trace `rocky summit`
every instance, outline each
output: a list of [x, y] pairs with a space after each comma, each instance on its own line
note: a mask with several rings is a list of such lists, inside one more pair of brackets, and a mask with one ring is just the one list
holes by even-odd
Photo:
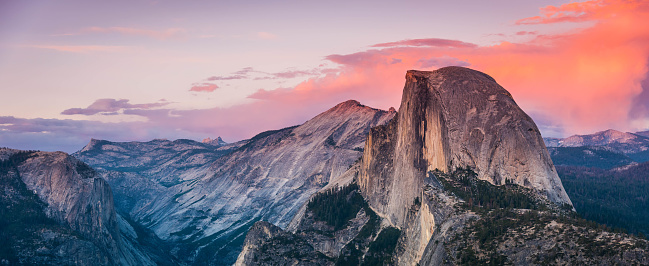
[[248, 234], [237, 265], [270, 265], [267, 261], [298, 265], [308, 265], [317, 258], [324, 264], [339, 265], [417, 265], [590, 264], [641, 264], [649, 262], [649, 243], [643, 239], [619, 233], [578, 217], [564, 189], [535, 124], [516, 104], [511, 95], [486, 74], [462, 67], [446, 67], [432, 72], [408, 71], [401, 106], [397, 116], [385, 125], [373, 128], [367, 138], [362, 159], [342, 175], [316, 194], [302, 208], [286, 231], [259, 232], [271, 230], [264, 224], [255, 225], [256, 230]]
[[188, 140], [156, 140], [148, 142], [131, 142], [123, 143], [94, 140], [85, 148], [74, 155], [92, 166], [115, 188], [117, 208], [126, 212], [136, 221], [151, 229], [161, 238], [173, 246], [172, 254], [188, 264], [232, 264], [241, 250], [246, 232], [256, 221], [266, 220], [284, 229], [309, 197], [336, 177], [343, 173], [361, 156], [367, 134], [370, 128], [387, 123], [397, 113], [366, 107], [353, 99], [339, 104], [299, 126], [263, 132], [250, 139], [231, 144], [213, 145], [214, 140], [202, 143]]
[[447, 67], [431, 72], [410, 70], [407, 74], [399, 115], [391, 125], [372, 130], [367, 140], [358, 182], [364, 195], [372, 206], [385, 215], [396, 225], [403, 225], [407, 208], [421, 193], [421, 188], [427, 172], [437, 169], [447, 172], [459, 167], [469, 167], [475, 170], [479, 179], [498, 185], [510, 182], [533, 189], [558, 204], [570, 203], [544, 144], [540, 133], [533, 120], [517, 106], [511, 95], [492, 78], [484, 73], [461, 67]]

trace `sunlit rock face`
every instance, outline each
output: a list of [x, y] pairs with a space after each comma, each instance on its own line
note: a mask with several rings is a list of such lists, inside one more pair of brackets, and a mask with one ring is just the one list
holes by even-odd
[[557, 204], [571, 203], [562, 185], [546, 149], [540, 133], [533, 120], [519, 108], [509, 93], [486, 74], [463, 67], [445, 67], [432, 72], [408, 70], [401, 104], [397, 118], [385, 126], [374, 129], [369, 134], [362, 161], [359, 182], [364, 196], [375, 209], [388, 217], [393, 224], [401, 226], [405, 220], [407, 209], [420, 194], [426, 172], [436, 169], [447, 171], [460, 167], [470, 167], [478, 173], [478, 178], [488, 181], [495, 185], [504, 184], [507, 180], [535, 190]]
[[115, 188], [118, 207], [131, 215], [133, 219], [154, 230], [159, 237], [175, 244], [174, 255], [190, 263], [233, 264], [238, 255], [247, 231], [256, 221], [264, 220], [285, 228], [301, 207], [312, 194], [346, 171], [362, 154], [365, 140], [370, 128], [384, 124], [395, 116], [396, 111], [385, 111], [363, 106], [359, 102], [351, 100], [339, 104], [299, 126], [264, 132], [248, 140], [219, 146], [187, 140], [157, 140], [141, 143], [136, 142], [122, 143], [96, 140], [74, 155], [98, 168], [100, 173]]

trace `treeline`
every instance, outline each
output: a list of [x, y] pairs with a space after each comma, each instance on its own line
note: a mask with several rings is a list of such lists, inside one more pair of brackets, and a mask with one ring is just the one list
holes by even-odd
[[8, 159], [4, 160], [0, 160], [0, 170], [5, 171], [16, 166], [33, 156], [34, 153], [39, 152], [35, 150], [28, 150], [26, 151], [19, 151], [11, 155]]
[[5, 260], [10, 265], [19, 264], [19, 259], [18, 254], [20, 247], [28, 247], [33, 242], [40, 241], [38, 236], [33, 233], [38, 228], [58, 225], [55, 221], [47, 217], [44, 211], [45, 205], [38, 197], [35, 193], [28, 189], [21, 179], [16, 167], [33, 155], [36, 151], [21, 151], [11, 155], [7, 160], [0, 160], [0, 191], [4, 192], [0, 194], [0, 260]]
[[377, 237], [369, 246], [368, 252], [365, 256], [361, 265], [392, 265], [397, 264], [392, 260], [392, 256], [396, 247], [401, 231], [394, 227], [387, 227], [381, 231]]
[[571, 199], [576, 210], [583, 218], [605, 224], [610, 227], [626, 229], [629, 233], [649, 235], [649, 163], [643, 163], [620, 170], [605, 170], [597, 168], [593, 168], [570, 166], [557, 166], [556, 168], [568, 195]]
[[523, 192], [526, 189], [508, 181], [504, 186], [495, 186], [486, 181], [477, 179], [477, 174], [471, 169], [459, 167], [449, 175], [437, 170], [432, 172], [443, 185], [444, 189], [453, 193], [464, 200], [468, 208], [481, 207], [487, 209], [506, 208], [535, 209], [541, 207], [539, 203], [527, 194]]
[[606, 169], [627, 165], [633, 162], [632, 158], [624, 154], [618, 153], [608, 150], [603, 147], [554, 147], [552, 148], [548, 148], [552, 160], [555, 165], [595, 167]]
[[337, 187], [329, 189], [321, 193], [316, 194], [309, 202], [307, 206], [308, 210], [312, 212], [316, 220], [325, 222], [329, 225], [334, 227], [334, 230], [338, 230], [344, 227], [348, 221], [354, 218], [358, 212], [362, 208], [367, 204], [358, 192], [358, 185], [353, 183], [343, 187]]

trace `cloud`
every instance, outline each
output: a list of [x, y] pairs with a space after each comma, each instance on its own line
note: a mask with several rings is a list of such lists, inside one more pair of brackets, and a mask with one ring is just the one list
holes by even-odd
[[195, 84], [191, 87], [189, 91], [200, 92], [212, 92], [219, 88], [216, 84], [206, 83], [201, 83], [199, 84]]
[[284, 71], [275, 73], [270, 73], [270, 75], [276, 78], [289, 79], [298, 77], [302, 76], [319, 75], [319, 71], [313, 70], [286, 70], [288, 71]]
[[170, 28], [160, 31], [143, 29], [123, 27], [90, 27], [81, 30], [81, 32], [86, 33], [86, 32], [93, 33], [117, 33], [126, 35], [143, 36], [157, 39], [161, 40], [174, 39], [178, 39], [184, 37], [186, 30], [181, 28]]
[[537, 35], [538, 33], [538, 31], [519, 31], [514, 34], [518, 36], [531, 35]]
[[131, 47], [125, 46], [116, 46], [94, 45], [24, 45], [24, 47], [53, 50], [65, 52], [81, 53], [102, 52], [122, 52], [127, 51], [131, 49]]
[[239, 70], [237, 71], [232, 73], [232, 75], [222, 76], [212, 76], [207, 78], [206, 80], [209, 81], [233, 80], [245, 79], [249, 79], [249, 74], [257, 72], [251, 67], [246, 67]]
[[235, 72], [230, 75], [220, 76], [212, 76], [205, 79], [208, 81], [239, 80], [242, 79], [265, 80], [270, 79], [291, 79], [299, 77], [310, 76], [316, 76], [328, 73], [336, 70], [337, 69], [325, 68], [317, 68], [306, 70], [299, 70], [289, 69], [284, 71], [276, 72], [268, 72], [260, 71], [256, 70], [251, 67], [247, 67]]
[[148, 109], [160, 107], [164, 106], [169, 104], [169, 102], [163, 102], [140, 104], [130, 104], [128, 99], [123, 99], [117, 100], [115, 99], [99, 99], [86, 108], [72, 108], [64, 110], [61, 114], [66, 115], [93, 115], [97, 114], [108, 115], [115, 115], [119, 111], [129, 109]]
[[277, 39], [277, 35], [271, 33], [265, 32], [258, 32], [257, 35], [257, 37], [261, 39], [268, 40]]
[[[126, 106], [127, 102], [84, 108], [78, 110], [99, 109], [99, 113], [119, 113], [145, 117], [147, 121], [112, 124], [84, 121], [34, 119], [0, 120], [0, 146], [20, 142], [23, 136], [35, 136], [33, 142], [51, 146], [46, 141], [57, 140], [46, 136], [57, 135], [62, 142], [66, 136], [75, 136], [74, 144], [88, 136], [118, 140], [146, 140], [156, 137], [172, 138], [176, 136], [199, 139], [208, 136], [220, 135], [229, 140], [237, 140], [251, 137], [262, 131], [300, 124], [340, 102], [354, 98], [366, 105], [383, 109], [399, 106], [406, 71], [410, 69], [433, 70], [446, 64], [465, 65], [488, 74], [512, 94], [521, 108], [533, 117], [545, 135], [560, 136], [581, 133], [589, 133], [609, 128], [631, 131], [649, 128], [648, 110], [649, 88], [647, 80], [649, 69], [649, 26], [646, 22], [649, 12], [643, 8], [631, 9], [627, 4], [639, 6], [638, 2], [625, 1], [621, 2], [605, 1], [600, 5], [590, 7], [598, 11], [584, 10], [593, 21], [588, 27], [559, 34], [536, 34], [531, 39], [516, 43], [504, 42], [490, 46], [463, 45], [461, 41], [446, 40], [459, 45], [407, 45], [407, 41], [398, 41], [382, 46], [375, 46], [357, 53], [328, 55], [324, 58], [337, 66], [333, 69], [316, 71], [295, 87], [260, 90], [249, 96], [249, 102], [231, 107], [190, 110], [177, 110], [162, 106], [149, 108]], [[312, 70], [288, 70], [275, 73], [266, 73], [247, 67], [228, 76], [242, 75], [248, 78], [281, 76], [295, 78]], [[569, 16], [559, 12], [563, 15], [541, 16], [546, 24], [553, 18]], [[543, 10], [566, 10], [560, 5], [555, 9], [547, 7]], [[585, 21], [581, 14], [571, 14]], [[25, 147], [32, 144], [24, 139]], [[611, 11], [615, 16], [606, 14]]]
[[477, 45], [456, 40], [443, 39], [437, 38], [429, 38], [425, 39], [411, 39], [403, 40], [395, 42], [382, 43], [373, 45], [370, 47], [385, 47], [408, 46], [425, 46], [434, 47], [457, 48], [466, 48], [477, 47]]
[[[598, 10], [578, 9], [589, 14], [588, 18], [595, 21], [587, 27], [556, 34], [541, 34], [534, 32], [519, 32], [519, 35], [535, 35], [532, 39], [517, 43], [505, 42], [491, 46], [457, 45], [409, 45], [413, 42], [401, 41], [377, 45], [372, 49], [350, 54], [335, 54], [324, 57], [340, 67], [337, 73], [309, 79], [292, 90], [260, 91], [253, 97], [267, 100], [286, 101], [291, 98], [300, 98], [307, 102], [313, 97], [331, 101], [347, 95], [368, 105], [384, 109], [398, 104], [405, 71], [411, 69], [433, 70], [446, 65], [470, 66], [491, 75], [504, 87], [512, 93], [519, 104], [526, 112], [542, 118], [539, 127], [551, 130], [551, 134], [567, 134], [588, 133], [609, 128], [631, 131], [649, 129], [649, 119], [645, 116], [637, 117], [647, 111], [645, 100], [649, 94], [647, 85], [649, 50], [649, 25], [645, 22], [649, 12], [640, 2], [626, 1], [605, 1], [595, 5], [587, 2], [586, 7]], [[543, 10], [560, 10], [568, 9], [562, 6], [555, 9], [547, 7]], [[583, 21], [587, 18], [579, 14], [573, 14]], [[548, 116], [555, 120], [552, 124], [547, 124]], [[395, 58], [402, 61], [398, 64], [392, 64]], [[447, 40], [450, 44], [463, 42]], [[561, 14], [553, 17], [565, 17], [569, 15]]]
[[530, 24], [548, 24], [566, 22], [580, 22], [601, 20], [614, 19], [628, 16], [632, 12], [644, 13], [649, 11], [649, 2], [642, 0], [593, 0], [581, 2], [573, 2], [556, 6], [547, 6], [540, 9], [542, 15], [525, 18], [516, 21], [517, 25]]
[[257, 72], [251, 67], [245, 67], [240, 70], [233, 73], [233, 74], [238, 75], [249, 75], [247, 74], [252, 73]]
[[232, 75], [230, 76], [212, 76], [207, 78], [206, 80], [209, 81], [215, 81], [228, 80], [232, 80], [245, 79], [249, 77], [242, 75]]
[[170, 126], [158, 126], [145, 122], [134, 122], [104, 123], [96, 121], [61, 119], [48, 119], [38, 118], [32, 119], [18, 118], [11, 116], [0, 116], [0, 147], [8, 147], [16, 149], [54, 151], [60, 150], [71, 153], [79, 150], [89, 142], [91, 138], [104, 139], [114, 141], [147, 141], [157, 138], [167, 138], [172, 139], [185, 138], [199, 139], [207, 135], [203, 133], [192, 132]]
[[471, 65], [470, 63], [461, 60], [453, 57], [447, 56], [441, 56], [443, 57], [438, 57], [422, 59], [418, 60], [417, 63], [418, 67], [423, 68], [438, 68], [446, 66], [460, 66], [467, 67]]

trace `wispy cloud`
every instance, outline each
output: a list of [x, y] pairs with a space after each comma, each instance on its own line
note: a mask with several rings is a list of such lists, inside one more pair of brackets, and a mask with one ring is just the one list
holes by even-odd
[[216, 84], [206, 83], [201, 83], [197, 84], [193, 84], [189, 91], [200, 92], [212, 92], [219, 88]]
[[538, 33], [538, 31], [519, 31], [514, 34], [518, 36], [531, 35], [537, 35]]
[[454, 40], [435, 38], [426, 38], [424, 39], [410, 39], [393, 42], [381, 43], [370, 46], [373, 47], [385, 47], [408, 46], [416, 46], [423, 47], [421, 46], [434, 47], [459, 48], [466, 48], [477, 47], [477, 45], [470, 43]]
[[528, 24], [546, 24], [566, 22], [580, 22], [607, 19], [613, 19], [625, 16], [632, 12], [638, 12], [640, 13], [649, 11], [649, 2], [642, 0], [592, 0], [581, 2], [573, 2], [556, 6], [547, 6], [540, 9], [541, 15], [521, 19], [515, 22], [519, 25]]
[[207, 78], [206, 80], [209, 81], [213, 81], [230, 80], [236, 80], [249, 78], [247, 76], [243, 75], [231, 75], [229, 76], [212, 76]]
[[234, 72], [229, 75], [213, 76], [206, 78], [206, 81], [216, 81], [233, 80], [250, 79], [255, 80], [278, 79], [291, 79], [301, 77], [317, 76], [328, 73], [334, 71], [334, 69], [318, 68], [304, 70], [288, 69], [283, 71], [275, 72], [268, 72], [256, 70], [251, 67], [246, 67], [238, 71]]
[[153, 38], [161, 40], [174, 39], [178, 39], [184, 37], [186, 33], [186, 30], [181, 28], [170, 28], [163, 30], [154, 30], [144, 29], [125, 27], [89, 27], [81, 30], [82, 33], [115, 33], [127, 35], [142, 36]]
[[417, 67], [426, 69], [431, 68], [438, 68], [448, 66], [460, 66], [467, 67], [471, 65], [470, 63], [453, 57], [447, 56], [440, 56], [442, 57], [424, 58], [417, 61]]
[[132, 47], [126, 46], [117, 46], [95, 45], [23, 45], [22, 47], [45, 49], [59, 51], [63, 52], [82, 53], [103, 52], [107, 52], [111, 53], [116, 52], [124, 52], [132, 49]]
[[169, 104], [169, 102], [161, 102], [141, 104], [132, 104], [126, 99], [98, 99], [93, 103], [89, 106], [85, 108], [72, 108], [64, 110], [61, 114], [66, 115], [93, 115], [97, 114], [108, 115], [114, 115], [118, 112], [123, 110], [134, 109], [148, 109], [160, 107], [164, 106]]

